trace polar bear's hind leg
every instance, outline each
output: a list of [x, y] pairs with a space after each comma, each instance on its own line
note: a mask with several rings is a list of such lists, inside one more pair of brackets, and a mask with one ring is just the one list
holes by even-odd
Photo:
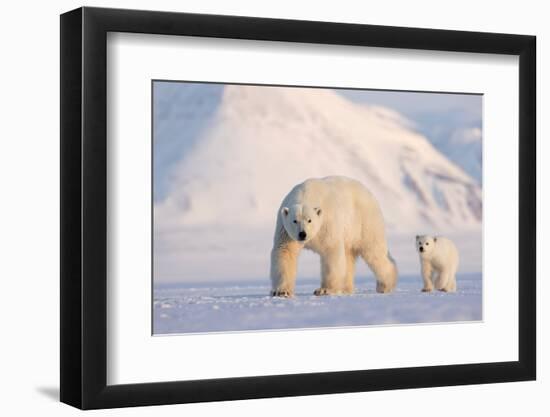
[[395, 288], [397, 281], [397, 268], [395, 263], [389, 252], [377, 256], [364, 250], [362, 256], [374, 274], [377, 282], [376, 289], [377, 293], [389, 293]]
[[456, 290], [456, 278], [454, 277], [453, 276], [449, 283], [447, 287], [447, 291], [450, 292], [455, 292]]
[[446, 291], [449, 292], [455, 292], [457, 288], [456, 281], [456, 269], [451, 272], [448, 283], [447, 282]]
[[440, 273], [439, 277], [436, 279], [435, 286], [437, 290], [445, 292], [448, 292], [449, 290], [452, 279], [451, 272], [447, 270], [442, 270]]

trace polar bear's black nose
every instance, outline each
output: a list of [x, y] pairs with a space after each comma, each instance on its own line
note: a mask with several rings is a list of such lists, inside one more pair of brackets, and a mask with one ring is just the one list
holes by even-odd
[[419, 249], [420, 252], [423, 252], [424, 250], [423, 246], [422, 248], [421, 246]]
[[302, 232], [299, 232], [298, 236], [300, 240], [305, 240], [307, 236], [306, 232], [304, 231], [300, 231]]

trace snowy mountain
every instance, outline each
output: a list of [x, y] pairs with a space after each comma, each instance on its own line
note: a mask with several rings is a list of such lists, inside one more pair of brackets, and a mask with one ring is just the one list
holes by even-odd
[[480, 184], [482, 183], [482, 104], [483, 96], [479, 94], [457, 94], [395, 91], [390, 92], [381, 90], [338, 90], [339, 94], [357, 103], [376, 105], [391, 108], [408, 118], [412, 123], [412, 128], [427, 138], [432, 144], [437, 149], [453, 162], [460, 167]]
[[397, 113], [387, 108], [354, 103], [331, 90], [315, 89], [196, 84], [176, 89], [168, 83], [160, 83], [157, 88], [165, 90], [155, 102], [154, 148], [155, 180], [155, 230], [159, 232], [177, 229], [197, 230], [206, 225], [240, 225], [248, 227], [273, 227], [277, 210], [282, 199], [292, 186], [308, 178], [341, 175], [357, 179], [370, 189], [380, 202], [390, 231], [456, 230], [479, 228], [482, 214], [481, 190], [477, 182], [441, 153], [422, 135], [414, 131], [409, 122]]
[[417, 116], [421, 126], [421, 133], [425, 135], [432, 144], [437, 149], [453, 162], [459, 166], [480, 184], [482, 183], [482, 139], [481, 120], [472, 119], [471, 115], [465, 114], [439, 114], [437, 121], [431, 120], [429, 116]]
[[445, 143], [444, 141], [433, 142], [435, 146], [439, 149], [454, 162], [459, 165], [467, 172], [481, 183], [482, 179], [482, 133], [480, 128], [476, 127], [471, 127], [456, 130], [450, 135], [450, 139]]

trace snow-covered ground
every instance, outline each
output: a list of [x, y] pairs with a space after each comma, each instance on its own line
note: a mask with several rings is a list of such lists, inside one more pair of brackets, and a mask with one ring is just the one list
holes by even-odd
[[478, 274], [458, 274], [458, 291], [452, 294], [439, 292], [421, 293], [421, 278], [417, 276], [401, 277], [397, 288], [392, 294], [377, 294], [374, 289], [375, 285], [373, 278], [356, 278], [356, 294], [349, 296], [312, 296], [313, 291], [319, 284], [317, 280], [299, 280], [296, 297], [289, 299], [269, 297], [269, 282], [256, 282], [200, 284], [157, 284], [154, 288], [153, 313], [153, 334], [167, 334], [228, 331], [241, 331], [377, 325], [477, 321], [482, 320], [482, 275]]

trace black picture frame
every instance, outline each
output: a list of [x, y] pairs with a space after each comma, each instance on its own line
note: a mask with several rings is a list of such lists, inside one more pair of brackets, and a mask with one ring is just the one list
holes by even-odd
[[[88, 409], [276, 397], [533, 380], [536, 376], [536, 79], [536, 40], [533, 36], [334, 23], [244, 17], [96, 8], [83, 7], [61, 15], [61, 286], [61, 371], [60, 375], [61, 401], [82, 409]], [[328, 44], [517, 55], [519, 59], [519, 271], [519, 296], [518, 361], [404, 368], [297, 374], [119, 385], [107, 385], [107, 252], [107, 182], [106, 41], [108, 32], [120, 32]]]

